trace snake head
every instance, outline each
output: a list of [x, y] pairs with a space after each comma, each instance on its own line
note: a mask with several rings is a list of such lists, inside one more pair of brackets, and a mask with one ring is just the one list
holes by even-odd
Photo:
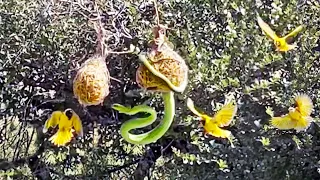
[[129, 107], [124, 106], [120, 104], [113, 104], [112, 107], [112, 109], [119, 111], [121, 113], [129, 111], [131, 108]]

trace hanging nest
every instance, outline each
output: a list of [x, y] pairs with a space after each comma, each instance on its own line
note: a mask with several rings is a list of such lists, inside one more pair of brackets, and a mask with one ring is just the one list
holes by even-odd
[[[160, 73], [166, 77], [173, 85], [179, 88], [185, 88], [187, 83], [188, 77], [188, 68], [184, 60], [178, 53], [173, 50], [174, 46], [168, 39], [166, 36], [167, 27], [160, 24], [158, 19], [158, 26], [154, 27], [153, 32], [155, 36], [151, 43], [151, 50], [148, 54], [148, 60], [151, 65]], [[152, 73], [149, 70], [144, 64], [141, 64], [137, 70], [136, 75], [136, 81], [140, 87], [144, 88], [148, 90], [162, 92], [167, 92], [172, 90], [170, 88], [165, 81]]]
[[108, 96], [109, 92], [110, 75], [106, 65], [105, 60], [102, 56], [97, 56], [99, 57], [94, 57], [87, 60], [78, 71], [74, 79], [73, 84], [73, 91], [76, 98], [78, 99], [79, 103], [85, 106], [95, 105], [102, 104], [106, 96]]
[[[184, 61], [177, 53], [170, 51], [164, 51], [156, 56], [152, 56], [149, 62], [152, 64], [155, 69], [169, 79], [172, 84], [178, 87], [184, 84], [187, 79], [187, 75], [188, 69]], [[136, 80], [139, 86], [146, 89], [152, 91], [165, 92], [172, 91], [168, 86], [165, 81], [155, 75], [151, 73], [145, 65], [141, 64], [136, 73]], [[167, 58], [161, 58], [165, 56]]]

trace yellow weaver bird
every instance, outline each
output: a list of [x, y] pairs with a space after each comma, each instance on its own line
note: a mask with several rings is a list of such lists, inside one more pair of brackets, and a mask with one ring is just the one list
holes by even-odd
[[308, 95], [304, 94], [297, 94], [294, 99], [296, 108], [292, 107], [288, 108], [289, 112], [289, 113], [280, 117], [273, 117], [270, 121], [271, 125], [279, 129], [283, 130], [294, 129], [298, 131], [306, 130], [310, 125], [313, 120], [310, 116], [313, 109], [313, 105], [312, 101]]
[[73, 137], [73, 132], [75, 131], [78, 135], [82, 137], [83, 135], [82, 123], [79, 117], [72, 109], [68, 108], [64, 112], [60, 111], [55, 111], [53, 112], [48, 120], [46, 120], [43, 130], [44, 133], [46, 133], [50, 127], [56, 127], [58, 124], [58, 131], [48, 140], [50, 141], [55, 145], [59, 147], [60, 146], [64, 146], [69, 142], [70, 142]]
[[293, 44], [289, 44], [288, 45], [287, 40], [289, 37], [293, 37], [295, 36], [302, 30], [304, 26], [302, 25], [301, 25], [296, 28], [291, 32], [285, 36], [283, 37], [278, 37], [275, 32], [271, 29], [269, 25], [263, 21], [259, 15], [257, 17], [258, 24], [263, 31], [267, 36], [273, 40], [276, 47], [276, 51], [280, 51], [285, 52], [293, 49], [297, 47], [297, 45]]
[[195, 109], [193, 101], [189, 98], [187, 100], [187, 105], [190, 110], [196, 115], [200, 117], [202, 120], [203, 125], [205, 133], [211, 135], [215, 137], [226, 138], [230, 141], [231, 145], [233, 146], [231, 139], [231, 135], [232, 135], [230, 131], [222, 129], [221, 127], [229, 126], [231, 122], [237, 111], [237, 106], [232, 104], [231, 102], [225, 105], [212, 117], [209, 116], [205, 114], [199, 112]]

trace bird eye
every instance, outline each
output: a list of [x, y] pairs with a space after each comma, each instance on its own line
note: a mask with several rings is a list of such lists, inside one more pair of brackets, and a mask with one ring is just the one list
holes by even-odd
[[296, 102], [292, 104], [292, 107], [298, 107], [298, 104]]
[[206, 123], [206, 121], [204, 119], [201, 119], [201, 123], [202, 123], [204, 127]]
[[162, 36], [163, 35], [165, 34], [165, 29], [160, 29], [159, 32]]
[[65, 114], [68, 118], [70, 120], [73, 114], [73, 111], [70, 109], [69, 109], [65, 111]]

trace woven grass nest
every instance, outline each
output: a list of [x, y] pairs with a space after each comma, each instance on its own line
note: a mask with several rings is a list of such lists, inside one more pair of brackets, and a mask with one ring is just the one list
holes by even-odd
[[75, 77], [73, 83], [73, 91], [76, 98], [78, 99], [79, 103], [85, 106], [95, 105], [102, 104], [106, 96], [108, 96], [109, 92], [110, 75], [108, 70], [104, 59], [102, 56], [94, 57], [87, 60], [78, 71]]
[[[156, 56], [151, 56], [151, 59], [149, 61], [157, 71], [161, 73], [170, 80], [172, 84], [178, 87], [182, 85], [186, 81], [188, 68], [187, 67], [184, 60], [176, 53], [172, 49], [167, 51], [163, 51], [160, 53], [156, 53]], [[168, 86], [165, 81], [151, 73], [145, 65], [141, 64], [136, 72], [136, 81], [140, 87], [144, 88], [151, 91], [164, 92], [172, 91]]]

